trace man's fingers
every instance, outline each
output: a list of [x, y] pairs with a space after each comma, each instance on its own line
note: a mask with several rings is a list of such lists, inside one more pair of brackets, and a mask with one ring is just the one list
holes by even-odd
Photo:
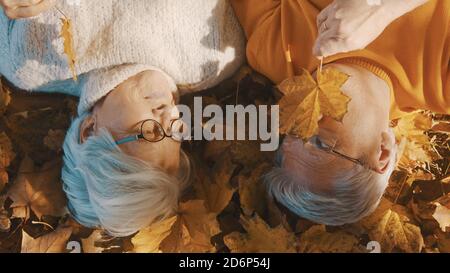
[[320, 12], [317, 18], [317, 28], [320, 30], [321, 27], [324, 22], [328, 19], [333, 8], [333, 4], [329, 5], [324, 9]]
[[338, 37], [322, 37], [317, 40], [314, 46], [313, 50], [313, 54], [318, 57], [326, 57], [340, 53], [346, 52], [349, 51], [345, 49], [345, 41], [342, 39]]

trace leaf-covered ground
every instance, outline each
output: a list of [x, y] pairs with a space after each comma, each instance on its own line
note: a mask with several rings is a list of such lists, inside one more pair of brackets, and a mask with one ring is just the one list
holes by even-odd
[[[178, 214], [126, 238], [114, 238], [99, 230], [92, 230], [79, 225], [67, 215], [65, 208], [65, 198], [60, 184], [61, 146], [72, 116], [76, 113], [77, 99], [53, 94], [28, 94], [14, 89], [3, 79], [0, 88], [0, 165], [0, 252], [67, 252], [80, 250], [84, 252], [299, 252], [369, 252], [378, 246], [371, 241], [379, 242], [382, 252], [421, 252], [425, 253], [450, 252], [450, 178], [449, 174], [450, 154], [449, 143], [450, 117], [426, 112], [413, 113], [393, 123], [400, 146], [399, 167], [392, 176], [389, 187], [378, 209], [370, 216], [357, 223], [340, 227], [328, 227], [310, 222], [294, 215], [267, 196], [260, 178], [272, 165], [273, 153], [261, 153], [257, 142], [243, 141], [239, 142], [223, 141], [186, 143], [184, 148], [191, 156], [195, 169], [192, 185], [180, 201]], [[254, 104], [259, 105], [276, 104], [280, 97], [274, 87], [262, 77], [244, 68], [234, 78], [213, 89], [196, 95], [204, 95], [204, 104]], [[182, 99], [185, 104], [192, 105], [193, 96]]]

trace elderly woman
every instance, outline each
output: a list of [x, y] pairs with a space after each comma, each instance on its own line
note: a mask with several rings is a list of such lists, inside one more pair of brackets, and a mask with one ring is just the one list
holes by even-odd
[[325, 116], [320, 122], [319, 134], [306, 143], [292, 137], [286, 137], [279, 153], [279, 166], [266, 176], [269, 191], [283, 204], [297, 214], [314, 221], [331, 225], [338, 225], [354, 222], [372, 212], [380, 200], [396, 162], [396, 150], [395, 139], [389, 127], [390, 119], [398, 118], [405, 112], [417, 109], [424, 109], [450, 114], [450, 34], [450, 0], [391, 0], [387, 1], [335, 0], [231, 0], [232, 4], [248, 38], [247, 57], [251, 66], [277, 83], [306, 69], [313, 73], [319, 65], [319, 61], [313, 54], [313, 48], [316, 56], [328, 56], [323, 63], [338, 69], [351, 76], [342, 89], [352, 100], [342, 124]]
[[[74, 218], [87, 227], [102, 227], [117, 237], [129, 235], [146, 226], [173, 213], [176, 208], [179, 195], [189, 175], [189, 162], [180, 147], [180, 131], [183, 126], [175, 106], [178, 95], [211, 87], [233, 74], [245, 60], [245, 38], [228, 0], [102, 0], [98, 1], [82, 0], [73, 1], [29, 0], [0, 0], [3, 9], [0, 13], [0, 73], [19, 88], [30, 91], [53, 92], [62, 92], [80, 97], [78, 114], [68, 132], [64, 145], [64, 163], [62, 178], [68, 199], [68, 207]], [[79, 81], [74, 81], [63, 47], [63, 40], [60, 35], [62, 13], [72, 20], [74, 48], [77, 58], [76, 71]]]

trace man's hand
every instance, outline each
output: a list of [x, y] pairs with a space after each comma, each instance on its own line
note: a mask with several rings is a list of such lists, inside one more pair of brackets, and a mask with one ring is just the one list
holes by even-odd
[[362, 49], [366, 47], [372, 42], [394, 21], [398, 18], [429, 1], [427, 0], [336, 0], [320, 13], [317, 20], [319, 35], [314, 47], [313, 52], [315, 56], [322, 56], [326, 57], [332, 55]]
[[57, 0], [0, 0], [0, 4], [3, 8], [6, 16], [7, 16], [11, 19], [16, 19], [33, 17], [38, 15], [50, 9], [55, 6]]

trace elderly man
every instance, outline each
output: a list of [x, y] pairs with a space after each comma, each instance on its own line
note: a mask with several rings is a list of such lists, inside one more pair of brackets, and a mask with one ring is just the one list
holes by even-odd
[[349, 79], [342, 89], [352, 99], [347, 114], [341, 123], [325, 116], [320, 122], [319, 134], [306, 143], [290, 136], [286, 137], [279, 153], [279, 166], [266, 175], [268, 189], [278, 201], [297, 214], [314, 221], [330, 225], [339, 225], [356, 221], [372, 212], [379, 203], [395, 165], [396, 146], [395, 139], [389, 126], [390, 120], [400, 117], [402, 113], [418, 109], [425, 109], [443, 113], [450, 113], [450, 77], [449, 70], [450, 48], [450, 0], [404, 0], [376, 1], [346, 0], [232, 0], [232, 4], [248, 38], [247, 57], [251, 66], [277, 84], [294, 74], [300, 73], [303, 67], [313, 73], [319, 65], [318, 56], [325, 56], [325, 67], [334, 67], [349, 75]]

